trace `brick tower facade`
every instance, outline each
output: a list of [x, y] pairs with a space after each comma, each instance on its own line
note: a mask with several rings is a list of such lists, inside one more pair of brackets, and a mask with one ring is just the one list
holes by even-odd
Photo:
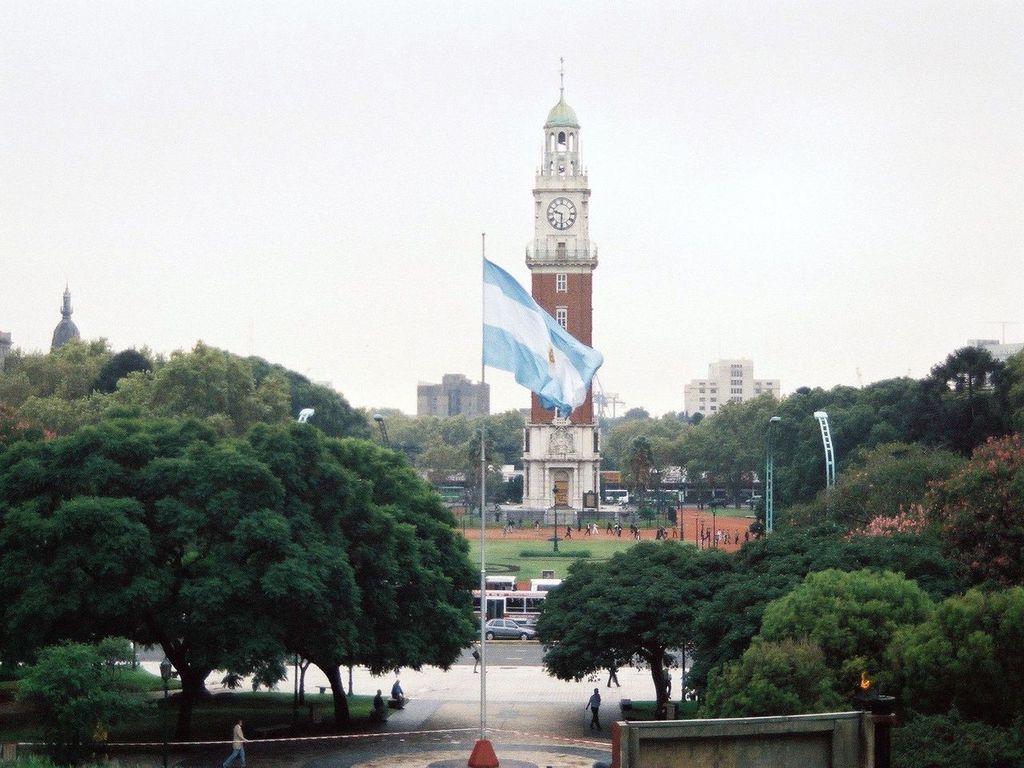
[[[578, 340], [592, 347], [592, 279], [598, 262], [596, 246], [589, 240], [589, 189], [580, 146], [580, 128], [575, 112], [564, 100], [564, 87], [558, 103], [552, 108], [544, 125], [542, 162], [533, 188], [535, 228], [534, 241], [526, 252], [526, 263], [532, 273], [532, 297]], [[524, 506], [536, 508], [570, 508], [579, 512], [587, 501], [595, 506], [599, 488], [600, 448], [591, 392], [586, 400], [567, 417], [544, 408], [536, 395], [532, 396], [531, 416], [524, 435]]]

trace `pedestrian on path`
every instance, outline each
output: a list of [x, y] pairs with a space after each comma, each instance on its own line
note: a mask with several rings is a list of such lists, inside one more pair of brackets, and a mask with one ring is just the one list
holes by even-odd
[[475, 645], [472, 652], [472, 656], [474, 660], [474, 665], [473, 672], [476, 673], [478, 672], [478, 666], [480, 662], [480, 654], [478, 649]]
[[226, 760], [222, 763], [222, 768], [227, 768], [236, 758], [240, 758], [242, 768], [246, 767], [246, 758], [244, 748], [244, 744], [247, 740], [244, 736], [242, 729], [243, 722], [240, 718], [236, 723], [233, 729], [232, 740], [232, 752]]
[[590, 698], [585, 708], [589, 708], [592, 713], [592, 717], [590, 725], [590, 730], [602, 730], [599, 720], [599, 710], [601, 702], [601, 698], [598, 688], [594, 688], [593, 694]]
[[607, 683], [607, 687], [610, 687], [613, 682], [617, 687], [621, 687], [619, 681], [617, 677], [617, 666], [614, 664], [609, 667], [609, 674]]

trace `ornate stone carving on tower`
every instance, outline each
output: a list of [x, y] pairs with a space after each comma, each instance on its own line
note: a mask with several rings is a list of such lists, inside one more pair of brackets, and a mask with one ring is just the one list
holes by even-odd
[[61, 313], [62, 319], [56, 327], [53, 333], [51, 347], [51, 351], [57, 350], [73, 339], [80, 339], [80, 334], [78, 328], [71, 319], [72, 312], [70, 291], [67, 286], [63, 295], [63, 303]]
[[[532, 273], [532, 297], [578, 340], [592, 347], [592, 275], [597, 266], [597, 249], [589, 237], [589, 186], [582, 160], [579, 123], [573, 109], [564, 100], [564, 80], [558, 103], [550, 110], [543, 129], [543, 152], [533, 191], [535, 224], [534, 242], [526, 251], [526, 263]], [[567, 507], [582, 510], [585, 494], [596, 500], [599, 489], [600, 446], [591, 393], [585, 402], [567, 418], [543, 408], [537, 395], [532, 396], [531, 416], [524, 433], [524, 506], [535, 508]]]

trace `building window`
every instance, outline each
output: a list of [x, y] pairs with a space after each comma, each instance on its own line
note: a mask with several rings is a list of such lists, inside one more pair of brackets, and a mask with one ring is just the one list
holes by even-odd
[[567, 326], [567, 320], [568, 312], [567, 307], [556, 307], [555, 319], [561, 327], [566, 328]]
[[705, 397], [700, 397], [699, 400], [699, 402], [705, 402]]
[[713, 405], [709, 407], [711, 411], [716, 411], [717, 409], [717, 407]]
[[730, 383], [731, 383], [732, 386], [741, 386], [743, 382], [742, 379], [732, 379]]
[[567, 273], [556, 273], [556, 292], [567, 292]]
[[731, 394], [735, 395], [740, 394], [738, 395], [742, 395], [742, 387], [735, 387], [731, 388]]
[[715, 397], [711, 397], [710, 400], [712, 402], [717, 402], [717, 398]]
[[762, 393], [762, 389], [759, 387], [758, 387], [754, 389], [754, 394], [757, 395], [761, 394]]
[[705, 388], [701, 387], [700, 389], [699, 387], [699, 392], [703, 394], [704, 392], [705, 394]]

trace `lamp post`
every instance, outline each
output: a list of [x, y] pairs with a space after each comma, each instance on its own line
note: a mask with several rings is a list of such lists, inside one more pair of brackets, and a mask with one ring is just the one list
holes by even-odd
[[172, 664], [166, 655], [159, 665], [160, 673], [163, 683], [164, 696], [163, 705], [163, 768], [167, 768], [168, 760], [167, 716], [168, 708], [169, 681], [172, 675]]
[[766, 465], [764, 489], [765, 515], [765, 533], [771, 533], [773, 529], [773, 483], [774, 461], [774, 443], [776, 430], [774, 428], [782, 419], [778, 416], [774, 416], [770, 418], [766, 433]]
[[376, 422], [380, 432], [382, 440], [382, 444], [387, 448], [391, 448], [390, 440], [386, 428], [384, 416], [380, 413], [375, 413], [372, 418]]
[[558, 511], [557, 486], [552, 489], [553, 497], [554, 525], [553, 549], [554, 553], [559, 551], [558, 544]]

